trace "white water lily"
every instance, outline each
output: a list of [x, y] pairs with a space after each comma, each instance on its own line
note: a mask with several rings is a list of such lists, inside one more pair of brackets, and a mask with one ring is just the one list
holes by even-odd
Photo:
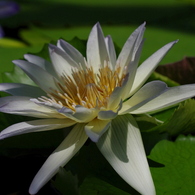
[[43, 165], [33, 180], [29, 190], [30, 194], [36, 194], [42, 186], [46, 184], [58, 171], [60, 166], [64, 166], [79, 150], [84, 144], [89, 137], [92, 141], [97, 143], [98, 148], [119, 175], [130, 185], [143, 195], [156, 195], [155, 190], [145, 153], [139, 129], [132, 114], [146, 113], [163, 109], [191, 97], [195, 96], [195, 85], [188, 85], [169, 88], [166, 84], [160, 81], [153, 81], [143, 85], [161, 60], [169, 50], [177, 41], [171, 42], [160, 49], [147, 59], [138, 67], [139, 60], [143, 44], [143, 36], [145, 28], [145, 23], [140, 26], [130, 35], [117, 59], [111, 36], [104, 37], [102, 30], [98, 22], [92, 29], [87, 42], [87, 55], [85, 59], [79, 51], [63, 40], [58, 41], [57, 46], [49, 45], [49, 51], [51, 63], [37, 56], [27, 54], [23, 57], [28, 61], [22, 60], [14, 60], [14, 64], [21, 68], [37, 85], [38, 87], [23, 84], [9, 83], [4, 83], [0, 85], [0, 90], [14, 95], [0, 98], [0, 112], [29, 116], [40, 118], [33, 121], [27, 121], [12, 125], [1, 132], [0, 139], [31, 132], [45, 131], [58, 129], [73, 126], [72, 130], [60, 145], [49, 157]]

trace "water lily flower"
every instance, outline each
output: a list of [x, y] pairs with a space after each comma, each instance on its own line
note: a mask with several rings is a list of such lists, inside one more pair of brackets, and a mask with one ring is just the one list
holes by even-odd
[[0, 85], [0, 90], [13, 95], [0, 98], [0, 112], [29, 116], [39, 118], [32, 121], [21, 122], [10, 126], [1, 132], [0, 137], [2, 139], [9, 137], [26, 133], [53, 130], [72, 126], [72, 129], [64, 140], [54, 152], [50, 155], [33, 180], [29, 190], [30, 194], [36, 194], [42, 186], [46, 184], [58, 171], [60, 166], [64, 166], [79, 150], [89, 138], [96, 143], [98, 148], [117, 173], [130, 185], [143, 195], [156, 195], [152, 178], [150, 172], [139, 129], [134, 118], [134, 114], [148, 113], [160, 110], [178, 103], [195, 95], [195, 85], [186, 85], [169, 88], [164, 82], [158, 81], [153, 81], [143, 85], [156, 67], [159, 62], [177, 41], [169, 43], [157, 51], [147, 59], [138, 67], [139, 60], [143, 44], [143, 36], [145, 28], [145, 23], [138, 27], [129, 37], [117, 59], [113, 42], [110, 36], [104, 37], [102, 30], [98, 22], [92, 29], [88, 39], [87, 45], [86, 58], [76, 49], [68, 43], [61, 39], [57, 42], [57, 46], [50, 44], [49, 51], [51, 62], [47, 61], [40, 57], [29, 54], [24, 55], [25, 60], [14, 60], [14, 64], [21, 68], [35, 83], [37, 87], [24, 84], [12, 83], [4, 83]]

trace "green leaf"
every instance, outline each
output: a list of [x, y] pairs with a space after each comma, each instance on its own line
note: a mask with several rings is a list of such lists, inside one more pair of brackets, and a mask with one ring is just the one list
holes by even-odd
[[66, 171], [64, 168], [60, 167], [60, 168], [57, 175], [56, 174], [56, 178], [55, 181], [52, 181], [53, 186], [63, 195], [68, 195], [66, 194], [73, 195], [79, 195], [78, 181], [77, 177], [73, 175], [70, 171]]
[[119, 189], [100, 179], [92, 176], [88, 176], [84, 181], [80, 187], [81, 195], [120, 195], [130, 195], [130, 194]]
[[143, 131], [147, 131], [152, 128], [156, 127], [157, 125], [162, 124], [162, 121], [157, 120], [156, 118], [149, 115], [143, 114], [142, 115], [138, 115], [133, 118], [135, 118], [140, 130]]
[[170, 119], [174, 112], [177, 107], [174, 106], [174, 107], [164, 110], [163, 111], [152, 114], [152, 116], [161, 121], [165, 122], [169, 119]]
[[191, 136], [186, 137], [181, 135], [175, 142], [164, 140], [160, 142], [155, 146], [150, 155], [149, 158], [162, 164], [164, 164], [164, 167], [158, 168], [151, 168], [151, 172], [153, 177], [156, 189], [158, 195], [177, 195], [175, 194], [182, 195], [191, 195], [195, 194], [195, 165], [194, 167], [195, 161], [195, 137]]
[[163, 124], [159, 126], [154, 128], [153, 130], [157, 130], [160, 132], [166, 132], [170, 134], [168, 135], [175, 136], [176, 136], [182, 133], [183, 134], [195, 133], [195, 100], [193, 99], [189, 99], [179, 105], [179, 106], [174, 112], [171, 118], [168, 120]]

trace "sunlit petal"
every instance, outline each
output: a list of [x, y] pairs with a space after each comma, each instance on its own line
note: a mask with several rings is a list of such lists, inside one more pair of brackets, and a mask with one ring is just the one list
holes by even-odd
[[123, 103], [123, 107], [122, 108], [119, 112], [119, 114], [123, 114], [131, 112], [137, 109], [145, 104], [158, 96], [167, 90], [168, 88], [166, 84], [166, 83], [159, 81], [153, 81], [146, 84], [137, 92], [128, 100]]
[[119, 64], [122, 68], [126, 66], [131, 62], [129, 61], [134, 61], [135, 54], [140, 45], [142, 41], [143, 36], [145, 29], [145, 23], [144, 23], [138, 27], [130, 36], [124, 45], [120, 54], [117, 60], [117, 64]]
[[83, 55], [75, 48], [67, 42], [61, 39], [59, 40], [58, 41], [57, 46], [60, 48], [70, 56], [72, 60], [73, 60], [78, 64], [80, 64], [84, 69], [85, 67], [85, 63]]
[[104, 65], [104, 61], [108, 62], [107, 61], [109, 60], [108, 53], [107, 51], [105, 42], [103, 33], [101, 27], [99, 23], [97, 23], [92, 29], [88, 39], [87, 46], [87, 60], [90, 66], [91, 64], [92, 68], [93, 66], [94, 72], [97, 72], [100, 66], [100, 65]]
[[33, 180], [30, 187], [29, 192], [31, 194], [36, 194], [39, 190], [42, 187], [58, 172], [59, 168], [59, 167], [63, 167], [78, 151], [81, 148], [88, 138], [84, 130], [84, 125], [82, 124], [77, 124], [71, 131], [68, 135], [60, 145], [49, 157], [43, 165]]
[[64, 74], [70, 76], [71, 76], [72, 70], [72, 68], [76, 68], [80, 67], [78, 65], [69, 55], [59, 48], [58, 47], [51, 44], [49, 45], [49, 49], [50, 57], [52, 62], [57, 75], [60, 79]]
[[30, 97], [20, 96], [6, 96], [8, 97], [4, 97], [0, 98], [0, 112], [4, 112], [5, 113], [21, 115], [28, 116], [36, 117], [41, 118], [64, 118], [64, 116], [63, 116], [55, 110], [53, 109], [38, 105], [31, 101], [30, 102]]
[[161, 94], [157, 97], [153, 99], [137, 109], [131, 112], [133, 114], [147, 113], [148, 112], [157, 111], [165, 108], [176, 104], [180, 102], [195, 96], [195, 84], [190, 84], [192, 85], [185, 85], [168, 88], [165, 92]]
[[69, 119], [42, 119], [38, 120], [22, 122], [12, 125], [0, 132], [0, 139], [3, 139], [9, 137], [23, 134], [33, 132], [37, 132], [51, 130], [63, 128], [71, 126], [75, 124], [76, 122]]
[[101, 136], [97, 144], [98, 147], [104, 156], [112, 166], [117, 173], [130, 185], [143, 195], [155, 195], [155, 191], [153, 182], [151, 176], [143, 145], [142, 140], [139, 129], [134, 119], [131, 115], [118, 116], [118, 117], [112, 121], [111, 128], [105, 133]]
[[123, 96], [126, 92], [128, 82], [129, 78], [129, 74], [127, 74], [123, 80], [122, 86], [120, 87], [116, 87], [113, 91], [109, 98], [108, 103], [108, 109], [116, 110], [121, 102], [123, 98]]
[[114, 44], [112, 40], [111, 36], [107, 36], [106, 38], [105, 36], [105, 41], [108, 54], [109, 58], [109, 60], [111, 64], [112, 69], [114, 70], [116, 63], [116, 54]]
[[123, 100], [124, 100], [129, 97], [129, 91], [131, 90], [135, 77], [137, 69], [138, 64], [140, 59], [142, 49], [144, 41], [142, 41], [137, 49], [136, 53], [135, 51], [134, 59], [133, 61], [129, 61], [131, 62], [127, 65], [126, 70], [128, 74], [128, 77], [126, 82], [126, 86], [124, 86], [123, 93]]
[[129, 96], [136, 92], [146, 81], [155, 69], [156, 68], [158, 64], [167, 53], [177, 41], [174, 41], [164, 46], [153, 54], [140, 65], [137, 70], [133, 85], [131, 91], [129, 92]]
[[97, 142], [102, 135], [106, 132], [109, 127], [111, 123], [111, 121], [109, 120], [104, 120], [94, 119], [94, 120], [88, 123], [85, 127], [85, 129], [86, 133], [93, 142]]

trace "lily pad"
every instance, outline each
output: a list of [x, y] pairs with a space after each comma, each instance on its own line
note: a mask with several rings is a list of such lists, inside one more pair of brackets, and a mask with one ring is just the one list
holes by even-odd
[[150, 155], [149, 158], [159, 163], [164, 164], [164, 167], [158, 168], [151, 168], [151, 170], [155, 185], [156, 189], [158, 195], [177, 195], [175, 194], [182, 195], [190, 195], [195, 194], [195, 165], [194, 167], [195, 161], [195, 137], [191, 136], [181, 136], [174, 142], [164, 140], [160, 142], [155, 146]]

